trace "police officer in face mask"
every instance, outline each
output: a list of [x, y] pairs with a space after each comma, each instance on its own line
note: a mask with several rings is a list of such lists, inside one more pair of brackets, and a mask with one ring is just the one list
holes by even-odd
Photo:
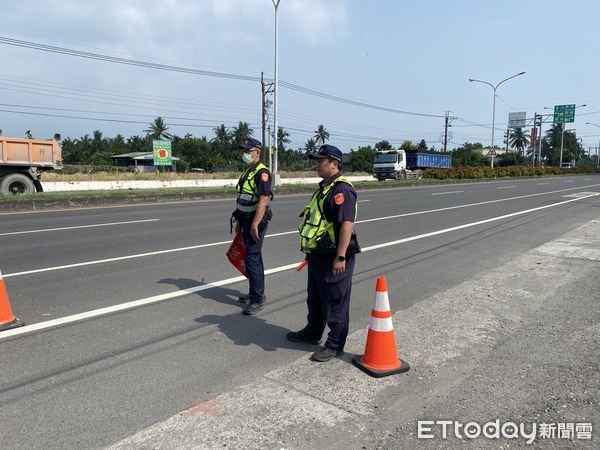
[[263, 308], [266, 297], [264, 293], [265, 288], [264, 275], [264, 268], [262, 256], [262, 247], [268, 223], [272, 215], [268, 202], [272, 199], [271, 184], [271, 175], [268, 169], [260, 160], [262, 146], [260, 141], [249, 137], [239, 148], [243, 150], [242, 159], [248, 166], [238, 181], [236, 188], [237, 192], [236, 209], [233, 214], [236, 221], [236, 232], [242, 231], [243, 238], [246, 248], [245, 266], [248, 273], [249, 289], [249, 294], [240, 296], [240, 301], [246, 304], [243, 313], [249, 315], [255, 314]]
[[308, 308], [307, 324], [301, 331], [288, 333], [287, 338], [295, 342], [319, 343], [327, 323], [330, 330], [325, 345], [311, 356], [314, 361], [324, 362], [342, 354], [348, 333], [349, 321], [349, 305], [355, 256], [360, 250], [353, 228], [357, 210], [357, 194], [353, 186], [341, 173], [342, 153], [339, 149], [331, 145], [324, 145], [310, 158], [317, 159], [317, 174], [323, 179], [303, 213], [300, 229], [301, 250], [307, 255], [308, 267], [307, 302]]

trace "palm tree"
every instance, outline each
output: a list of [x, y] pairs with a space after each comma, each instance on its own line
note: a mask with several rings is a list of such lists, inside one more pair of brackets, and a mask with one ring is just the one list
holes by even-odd
[[529, 137], [529, 133], [521, 128], [514, 128], [509, 137], [509, 143], [512, 148], [516, 148], [519, 154], [524, 155], [524, 149], [528, 147], [530, 142]]
[[282, 127], [278, 127], [277, 139], [278, 149], [282, 150], [283, 152], [285, 149], [285, 145], [290, 143], [291, 142], [290, 138], [290, 134]]
[[317, 148], [317, 144], [314, 138], [309, 138], [306, 142], [304, 146], [304, 150], [306, 151], [306, 155], [308, 155], [316, 152]]
[[149, 128], [143, 131], [147, 134], [147, 139], [172, 139], [173, 136], [167, 132], [168, 128], [165, 123], [163, 118], [159, 116], [154, 121]]
[[243, 142], [254, 134], [254, 130], [251, 128], [247, 122], [240, 121], [237, 127], [234, 127], [232, 134], [235, 143], [239, 145], [243, 143]]
[[325, 141], [329, 140], [330, 135], [327, 131], [325, 127], [322, 124], [318, 126], [317, 130], [314, 131], [315, 135], [313, 136], [315, 137], [317, 145], [320, 141], [322, 146], [325, 144]]
[[213, 129], [215, 133], [215, 138], [212, 139], [211, 142], [217, 143], [221, 144], [221, 146], [228, 144], [231, 138], [231, 134], [227, 128], [224, 124], [222, 124], [218, 127]]
[[33, 139], [33, 137], [31, 131], [32, 130], [27, 130], [25, 133], [26, 138], [29, 139]]

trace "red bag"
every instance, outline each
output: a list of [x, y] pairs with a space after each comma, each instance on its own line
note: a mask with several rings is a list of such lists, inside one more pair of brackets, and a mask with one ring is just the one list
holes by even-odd
[[235, 234], [235, 236], [229, 248], [226, 253], [227, 257], [233, 266], [237, 268], [247, 279], [248, 275], [245, 264], [246, 249], [241, 231]]

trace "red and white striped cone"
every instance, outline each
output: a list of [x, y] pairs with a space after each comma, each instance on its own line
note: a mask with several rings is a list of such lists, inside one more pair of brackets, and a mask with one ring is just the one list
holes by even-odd
[[371, 315], [364, 355], [353, 357], [353, 363], [362, 370], [373, 377], [382, 377], [407, 371], [411, 368], [408, 363], [398, 358], [392, 320], [392, 313], [390, 309], [386, 280], [384, 276], [377, 278], [376, 291], [376, 296]]

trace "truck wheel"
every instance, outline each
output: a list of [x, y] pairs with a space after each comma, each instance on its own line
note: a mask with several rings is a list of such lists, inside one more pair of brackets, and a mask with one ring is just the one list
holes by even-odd
[[401, 171], [400, 174], [399, 178], [402, 179], [406, 179], [407, 177], [406, 171]]
[[0, 181], [0, 195], [31, 194], [35, 193], [35, 189], [33, 181], [25, 175], [18, 173], [5, 175]]

